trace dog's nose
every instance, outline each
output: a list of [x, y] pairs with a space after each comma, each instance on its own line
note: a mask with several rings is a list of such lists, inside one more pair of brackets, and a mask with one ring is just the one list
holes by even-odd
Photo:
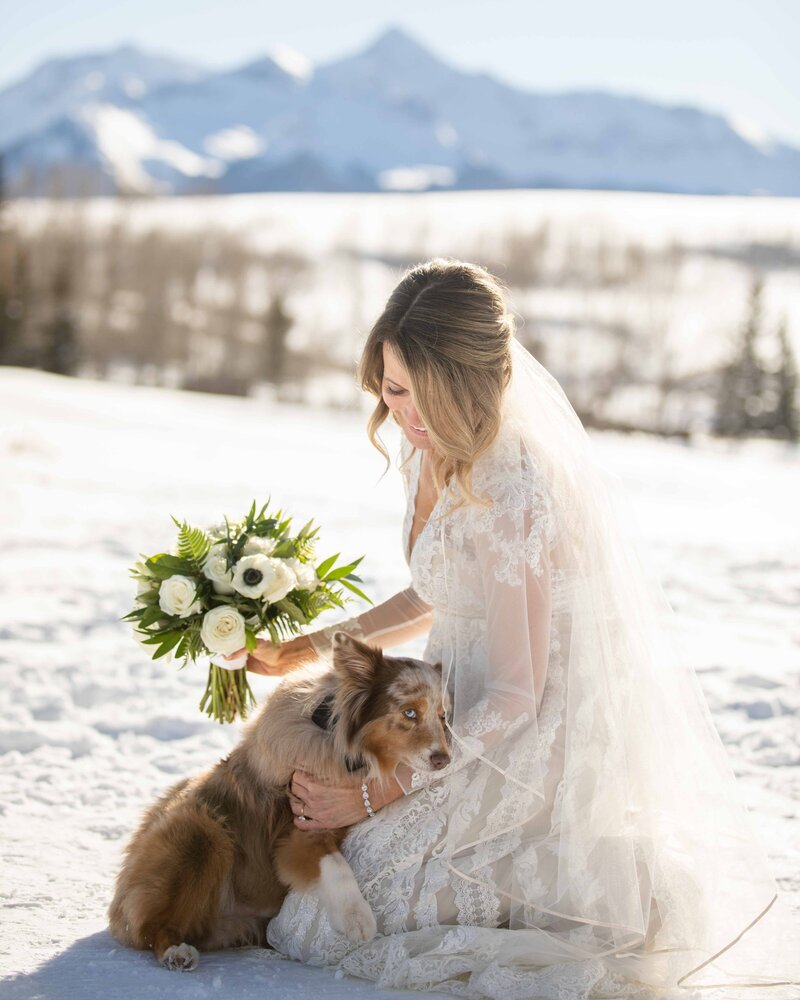
[[449, 754], [442, 752], [432, 752], [430, 756], [430, 763], [433, 769], [438, 770], [443, 768], [450, 762], [450, 758]]

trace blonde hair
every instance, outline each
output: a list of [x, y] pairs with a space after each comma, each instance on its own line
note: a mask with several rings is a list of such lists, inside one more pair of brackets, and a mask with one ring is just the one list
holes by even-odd
[[379, 400], [366, 426], [371, 443], [390, 462], [389, 455], [377, 432], [391, 411], [383, 398], [383, 343], [391, 344], [407, 372], [416, 406], [434, 447], [431, 455], [434, 484], [439, 495], [453, 476], [463, 495], [453, 509], [462, 505], [465, 497], [486, 507], [491, 503], [472, 492], [472, 466], [491, 445], [500, 430], [502, 397], [511, 377], [511, 342], [514, 332], [514, 317], [507, 312], [502, 282], [480, 265], [439, 256], [409, 269], [391, 294], [384, 309], [370, 331], [358, 365], [359, 386]]

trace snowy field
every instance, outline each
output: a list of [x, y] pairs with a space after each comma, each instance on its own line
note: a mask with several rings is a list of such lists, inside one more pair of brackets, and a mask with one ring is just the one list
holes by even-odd
[[[191, 977], [160, 970], [150, 955], [120, 948], [106, 931], [105, 916], [122, 848], [146, 803], [170, 784], [209, 765], [233, 746], [238, 731], [209, 722], [197, 710], [204, 673], [147, 659], [119, 619], [130, 607], [132, 588], [126, 569], [139, 553], [161, 550], [172, 542], [170, 513], [203, 524], [270, 495], [303, 522], [312, 516], [322, 525], [320, 554], [366, 555], [360, 571], [376, 603], [409, 583], [399, 537], [404, 500], [400, 474], [392, 468], [381, 482], [382, 460], [365, 439], [363, 414], [336, 414], [260, 402], [71, 380], [31, 371], [0, 369], [0, 671], [0, 827], [2, 834], [0, 969], [2, 1000], [143, 1000], [160, 997], [293, 1000], [313, 995], [333, 999], [402, 995], [376, 992], [369, 984], [302, 967], [253, 948], [208, 955]], [[661, 576], [677, 617], [684, 649], [695, 666], [779, 885], [800, 915], [800, 749], [798, 745], [800, 630], [799, 450], [770, 442], [678, 444], [649, 438], [594, 434], [603, 462], [623, 480], [633, 504], [644, 554]], [[270, 681], [255, 679], [258, 694], [267, 693]]]

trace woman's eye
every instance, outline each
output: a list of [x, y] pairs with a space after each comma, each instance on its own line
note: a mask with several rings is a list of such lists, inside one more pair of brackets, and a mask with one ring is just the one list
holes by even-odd
[[416, 711], [412, 708], [406, 708], [403, 713], [407, 718], [412, 719], [416, 719], [417, 715]]
[[400, 390], [396, 390], [386, 385], [385, 390], [389, 395], [396, 396], [402, 395], [406, 391], [401, 389]]

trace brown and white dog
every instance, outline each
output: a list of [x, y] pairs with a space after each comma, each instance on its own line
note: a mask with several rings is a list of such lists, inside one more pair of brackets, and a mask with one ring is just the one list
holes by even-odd
[[376, 921], [339, 849], [347, 829], [305, 832], [295, 827], [286, 791], [300, 760], [314, 775], [336, 782], [373, 777], [388, 781], [400, 761], [417, 769], [438, 770], [450, 762], [441, 693], [441, 663], [434, 666], [415, 659], [391, 657], [339, 630], [333, 637], [333, 667], [302, 667], [283, 678], [231, 753], [205, 774], [178, 782], [149, 808], [127, 847], [109, 912], [110, 930], [119, 942], [138, 949], [150, 949], [166, 968], [191, 971], [198, 964], [198, 951], [265, 943], [266, 921], [278, 911], [288, 888], [316, 893], [336, 929], [355, 940], [368, 940], [376, 934]]

